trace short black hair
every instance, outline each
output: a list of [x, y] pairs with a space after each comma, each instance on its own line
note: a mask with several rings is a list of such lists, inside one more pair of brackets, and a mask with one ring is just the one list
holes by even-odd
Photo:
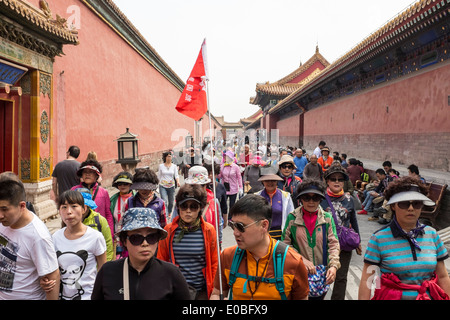
[[156, 185], [160, 182], [156, 174], [152, 169], [148, 168], [138, 168], [140, 169], [136, 169], [136, 172], [133, 177], [132, 181], [133, 183], [142, 182], [147, 182], [152, 183]]
[[386, 171], [385, 173], [384, 169], [380, 168], [376, 170], [376, 174], [377, 173], [381, 175], [386, 175]]
[[12, 205], [18, 207], [21, 201], [26, 202], [26, 196], [25, 189], [21, 181], [12, 180], [5, 180], [0, 182], [0, 200], [7, 201]]
[[78, 191], [72, 190], [68, 190], [64, 192], [58, 197], [57, 206], [59, 210], [60, 206], [66, 203], [69, 204], [77, 204], [83, 207], [84, 207], [84, 200], [83, 195]]
[[392, 167], [392, 163], [389, 161], [384, 161], [382, 165], [384, 166], [382, 167], [387, 167], [385, 166], [389, 167]]
[[324, 141], [320, 141], [319, 144], [319, 146], [325, 146], [326, 144], [326, 142]]
[[407, 169], [412, 173], [414, 173], [418, 175], [419, 175], [419, 169], [417, 165], [412, 164], [410, 165], [409, 165]]
[[171, 152], [167, 151], [166, 153], [165, 151], [162, 155], [162, 158], [163, 162], [167, 162], [166, 161], [167, 156], [173, 154]]
[[78, 146], [73, 146], [75, 145], [71, 146], [70, 146], [68, 150], [69, 155], [75, 158], [78, 158], [80, 154], [80, 150]]
[[254, 220], [267, 219], [271, 224], [272, 218], [272, 207], [265, 198], [259, 195], [253, 194], [248, 194], [240, 199], [231, 207], [230, 212], [230, 217], [241, 215], [246, 215]]

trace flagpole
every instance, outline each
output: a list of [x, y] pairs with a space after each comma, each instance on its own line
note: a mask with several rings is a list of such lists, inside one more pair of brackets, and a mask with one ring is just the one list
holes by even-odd
[[215, 216], [216, 232], [217, 247], [218, 259], [218, 270], [219, 286], [220, 292], [219, 296], [220, 300], [223, 300], [223, 289], [222, 284], [221, 267], [219, 233], [219, 218], [220, 218], [218, 214], [219, 212], [216, 200], [216, 184], [215, 173], [214, 164], [215, 166], [213, 147], [212, 126], [210, 106], [209, 103], [209, 89], [208, 85], [209, 79], [206, 79], [207, 99], [207, 105], [209, 121], [210, 145], [211, 156], [212, 162], [212, 184], [213, 188], [214, 200], [215, 210], [214, 210], [216, 217]]

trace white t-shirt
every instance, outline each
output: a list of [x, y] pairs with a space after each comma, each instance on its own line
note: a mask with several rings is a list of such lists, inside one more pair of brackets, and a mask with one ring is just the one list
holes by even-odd
[[179, 178], [177, 166], [176, 165], [172, 163], [170, 167], [168, 169], [165, 164], [161, 164], [159, 165], [158, 176], [157, 174], [159, 181], [160, 179], [160, 185], [166, 188], [170, 188], [174, 186], [175, 184], [175, 179]]
[[19, 229], [14, 229], [0, 225], [0, 300], [46, 300], [46, 294], [40, 286], [39, 281], [40, 277], [47, 275], [58, 269], [58, 264], [56, 255], [50, 232], [46, 226], [38, 217], [34, 215], [33, 220], [27, 225]]
[[96, 256], [103, 254], [106, 250], [106, 243], [102, 234], [93, 228], [87, 227], [85, 234], [80, 238], [73, 240], [67, 239], [64, 234], [65, 227], [55, 232], [53, 236], [53, 240], [58, 259], [62, 288], [60, 295], [60, 300], [90, 300], [97, 272], [97, 265]]

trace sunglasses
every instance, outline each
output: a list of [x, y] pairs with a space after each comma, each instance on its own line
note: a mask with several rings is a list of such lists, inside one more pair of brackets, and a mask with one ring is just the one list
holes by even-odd
[[314, 196], [309, 195], [305, 194], [307, 195], [303, 195], [300, 197], [302, 201], [308, 202], [312, 200], [315, 202], [318, 202], [322, 200], [322, 197], [319, 195], [312, 195]]
[[189, 204], [185, 202], [185, 203], [180, 204], [179, 206], [181, 210], [185, 210], [190, 209], [190, 211], [195, 211], [200, 209], [200, 204], [196, 203], [196, 202]]
[[343, 178], [329, 178], [329, 181], [336, 182], [345, 182], [345, 179]]
[[127, 237], [131, 244], [135, 246], [141, 245], [145, 239], [147, 243], [151, 245], [155, 244], [159, 241], [160, 237], [159, 233], [158, 232], [156, 233], [151, 233], [146, 236], [144, 236], [140, 234], [135, 234], [128, 236]]
[[261, 220], [254, 221], [254, 222], [247, 225], [242, 224], [244, 223], [238, 222], [233, 222], [231, 219], [228, 223], [233, 230], [237, 229], [240, 233], [244, 233], [246, 228], [247, 228], [261, 221]]
[[280, 168], [285, 169], [293, 169], [293, 166], [291, 165], [281, 165]]
[[414, 209], [421, 209], [423, 206], [423, 202], [421, 201], [400, 201], [402, 202], [398, 202], [397, 204], [400, 209], [409, 209], [410, 205], [412, 205]]

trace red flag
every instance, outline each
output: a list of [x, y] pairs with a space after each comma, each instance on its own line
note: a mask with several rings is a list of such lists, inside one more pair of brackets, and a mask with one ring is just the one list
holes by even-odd
[[186, 85], [176, 106], [176, 110], [181, 113], [197, 121], [205, 114], [208, 108], [207, 103], [206, 82], [207, 78], [206, 55], [206, 42], [204, 40], [196, 62], [186, 83]]

